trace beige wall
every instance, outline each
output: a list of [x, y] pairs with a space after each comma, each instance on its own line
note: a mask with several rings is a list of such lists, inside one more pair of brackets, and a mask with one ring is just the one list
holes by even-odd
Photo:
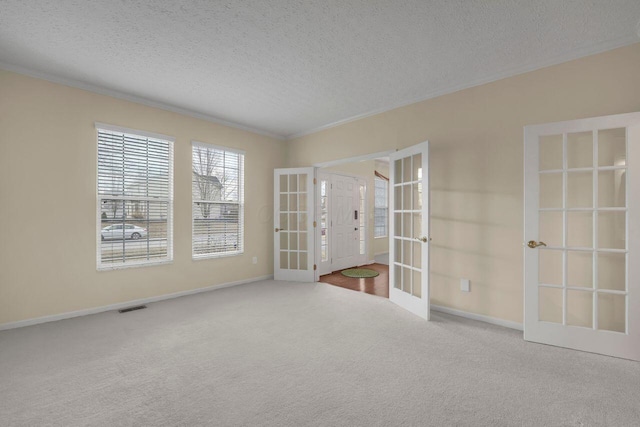
[[[199, 288], [272, 274], [272, 252], [273, 168], [284, 166], [285, 144], [281, 141], [201, 120], [0, 70], [0, 324]], [[176, 140], [174, 147], [174, 260], [173, 264], [96, 272], [96, 132], [94, 126], [95, 121], [173, 136]], [[191, 260], [191, 139], [246, 150], [245, 170], [246, 186], [245, 254], [241, 256], [195, 261]], [[258, 256], [258, 265], [251, 263], [252, 256]]]
[[[431, 141], [431, 238], [431, 277], [432, 303], [512, 321], [523, 322], [523, 125], [640, 111], [640, 43], [627, 47], [576, 60], [418, 103], [289, 141], [289, 166], [306, 166], [315, 163], [410, 146], [425, 140]], [[462, 293], [459, 289], [459, 278], [471, 279], [471, 293]]]

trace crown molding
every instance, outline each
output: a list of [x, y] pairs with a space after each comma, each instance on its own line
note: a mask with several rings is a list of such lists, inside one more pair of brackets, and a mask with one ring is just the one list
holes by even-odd
[[103, 95], [135, 103], [176, 113], [186, 116], [211, 122], [217, 124], [269, 137], [280, 140], [286, 140], [286, 136], [261, 129], [218, 118], [214, 116], [165, 103], [151, 100], [143, 97], [137, 96], [76, 80], [60, 77], [55, 75], [26, 68], [0, 61], [0, 69], [35, 78]]
[[560, 64], [581, 58], [634, 44], [640, 42], [640, 22], [638, 28], [638, 34], [615, 39], [586, 47], [575, 49], [570, 52], [556, 56], [548, 60], [541, 63], [531, 63], [516, 67], [506, 69], [498, 73], [486, 77], [480, 78], [465, 84], [453, 85], [445, 89], [437, 90], [415, 98], [393, 104], [357, 115], [326, 124], [312, 129], [292, 134], [286, 136], [286, 140], [292, 140], [345, 124], [417, 103], [470, 88], [533, 71]]

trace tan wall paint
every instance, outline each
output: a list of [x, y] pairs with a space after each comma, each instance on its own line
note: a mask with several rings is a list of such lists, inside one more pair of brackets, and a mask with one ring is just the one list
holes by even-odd
[[[288, 157], [290, 166], [301, 166], [410, 146], [428, 139], [431, 143], [431, 208], [432, 216], [431, 275], [432, 303], [512, 321], [523, 322], [523, 129], [525, 125], [629, 112], [640, 110], [640, 43], [457, 92], [359, 120], [289, 141]], [[459, 281], [462, 277], [471, 279], [471, 293], [459, 292]]]
[[[272, 274], [273, 169], [284, 166], [285, 142], [197, 119], [0, 70], [0, 324], [199, 288]], [[174, 147], [174, 260], [173, 264], [96, 272], [96, 134], [95, 121], [173, 136], [176, 140]], [[191, 258], [191, 140], [246, 150], [245, 172], [246, 188], [245, 255], [194, 262]], [[251, 256], [258, 256], [258, 265], [252, 265]]]

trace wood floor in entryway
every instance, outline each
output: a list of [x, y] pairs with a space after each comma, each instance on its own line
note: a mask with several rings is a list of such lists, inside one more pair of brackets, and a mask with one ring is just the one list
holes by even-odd
[[381, 274], [373, 278], [350, 278], [343, 275], [338, 271], [326, 275], [320, 276], [320, 282], [326, 283], [337, 286], [382, 297], [389, 298], [388, 282], [389, 283], [388, 265], [374, 263], [374, 264], [359, 266], [363, 268], [373, 269]]

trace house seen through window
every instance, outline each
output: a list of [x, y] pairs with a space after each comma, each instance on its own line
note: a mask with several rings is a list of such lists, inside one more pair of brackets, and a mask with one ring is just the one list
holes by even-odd
[[243, 253], [244, 209], [244, 153], [233, 149], [193, 142], [192, 147], [192, 252], [194, 258], [199, 258], [238, 254]]

